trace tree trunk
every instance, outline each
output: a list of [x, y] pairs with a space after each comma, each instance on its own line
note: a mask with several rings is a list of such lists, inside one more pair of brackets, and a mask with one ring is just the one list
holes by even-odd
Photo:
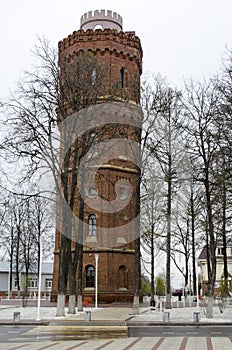
[[135, 198], [136, 202], [135, 207], [135, 220], [134, 231], [135, 229], [134, 235], [135, 239], [134, 243], [135, 247], [135, 287], [134, 292], [133, 309], [133, 313], [135, 314], [139, 314], [139, 301], [140, 281], [140, 272], [141, 274], [140, 265], [140, 223], [139, 219], [140, 209], [140, 169], [138, 169], [139, 173], [136, 188]]
[[57, 306], [56, 317], [64, 317], [65, 315], [65, 294], [63, 294], [60, 292], [59, 292], [57, 300]]
[[[69, 274], [69, 304], [68, 313], [71, 314], [75, 314], [76, 312], [76, 274], [76, 267], [74, 262], [70, 261]], [[71, 258], [72, 260], [72, 257]]]
[[151, 239], [151, 302], [154, 302], [154, 296], [155, 292], [154, 283], [154, 223], [152, 223], [152, 230], [151, 234], [152, 232]]
[[133, 313], [134, 315], [138, 315], [139, 313], [139, 295], [134, 294], [136, 295], [134, 295], [133, 304]]
[[[82, 273], [83, 261], [82, 263], [83, 257], [83, 231], [84, 209], [84, 201], [80, 193], [79, 198], [79, 212], [77, 228], [78, 233], [75, 245], [75, 247], [73, 259], [73, 261], [71, 256], [70, 267], [70, 290], [69, 292], [72, 297], [72, 304], [69, 309], [70, 314], [71, 313], [75, 313], [75, 310], [73, 306], [73, 299], [75, 299], [75, 304], [76, 302], [76, 285], [77, 285], [76, 281], [77, 271], [78, 273], [78, 296], [79, 296], [78, 300], [80, 301], [80, 294], [82, 297]], [[83, 181], [81, 183], [82, 189], [81, 193], [83, 193]], [[80, 310], [79, 309], [79, 305], [77, 310], [82, 311]], [[82, 304], [81, 307], [83, 309]]]
[[71, 314], [75, 314], [76, 312], [76, 295], [74, 295], [70, 294], [69, 297], [69, 302], [68, 313]]
[[166, 307], [167, 309], [171, 309], [171, 187], [172, 183], [171, 170], [171, 156], [169, 153], [169, 159], [168, 180], [168, 184], [167, 205], [167, 230], [166, 251], [166, 255], [167, 253], [166, 260]]
[[78, 311], [83, 311], [83, 307], [82, 292], [82, 283], [83, 285], [82, 278], [83, 260], [83, 245], [80, 246], [80, 251], [79, 253], [80, 255], [78, 267]]
[[65, 202], [62, 206], [62, 229], [61, 242], [59, 258], [59, 277], [58, 294], [57, 311], [56, 316], [65, 316], [65, 300], [67, 288], [69, 273], [69, 266], [71, 251], [71, 242], [72, 218], [72, 214]]
[[16, 248], [16, 271], [17, 287], [18, 297], [20, 297], [20, 281], [19, 264], [19, 253], [20, 237], [20, 231], [18, 227], [17, 228]]
[[186, 294], [186, 289], [187, 289], [186, 287], [188, 286], [189, 276], [189, 268], [188, 263], [188, 259], [186, 256], [185, 265], [185, 289], [184, 293]]
[[213, 318], [213, 307], [214, 297], [210, 297], [208, 300], [208, 301], [206, 309], [206, 318]]
[[135, 241], [135, 287], [133, 305], [133, 313], [136, 314], [134, 315], [139, 314], [139, 299], [140, 281], [140, 241], [139, 236]]
[[197, 278], [196, 273], [197, 273], [196, 268], [196, 264], [195, 245], [195, 218], [194, 201], [193, 194], [193, 190], [191, 187], [191, 199], [190, 197], [191, 205], [191, 227], [192, 245], [192, 255], [193, 273], [193, 293], [195, 296], [196, 294], [198, 299], [197, 291], [198, 290], [197, 285]]
[[82, 293], [80, 294], [78, 294], [78, 311], [82, 312], [83, 310], [83, 302]]
[[210, 266], [211, 264], [211, 276], [209, 276], [209, 282], [208, 286], [209, 290], [208, 289], [210, 301], [209, 305], [207, 308], [207, 318], [213, 318], [213, 308], [211, 304], [213, 304], [214, 296], [214, 288], [216, 277], [216, 258], [215, 254], [216, 246], [215, 244], [214, 229], [212, 214], [211, 200], [210, 196], [209, 181], [207, 176], [206, 178], [205, 185], [206, 191], [207, 211], [208, 221], [209, 239]]
[[222, 202], [223, 200], [222, 217], [222, 229], [223, 247], [223, 254], [224, 272], [224, 297], [228, 297], [229, 293], [228, 288], [228, 269], [227, 252], [227, 248], [226, 229], [226, 206], [227, 208], [226, 197], [227, 193], [225, 179], [223, 179], [223, 195]]
[[70, 240], [66, 237], [62, 235], [62, 241], [60, 251], [59, 273], [59, 287], [58, 294], [57, 311], [56, 316], [65, 316], [65, 301], [67, 284], [69, 273], [69, 263], [66, 262], [69, 261], [70, 249]]

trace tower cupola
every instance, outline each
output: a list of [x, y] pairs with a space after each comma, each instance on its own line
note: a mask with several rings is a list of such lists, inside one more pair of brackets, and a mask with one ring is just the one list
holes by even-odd
[[82, 15], [80, 22], [80, 29], [82, 29], [85, 31], [89, 29], [95, 30], [98, 29], [116, 29], [117, 31], [121, 31], [123, 30], [122, 23], [122, 17], [118, 14], [109, 10], [105, 11], [106, 10], [97, 10], [93, 11], [90, 11]]

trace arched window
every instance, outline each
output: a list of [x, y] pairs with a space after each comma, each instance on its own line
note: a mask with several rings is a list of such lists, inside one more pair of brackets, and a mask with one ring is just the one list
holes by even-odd
[[97, 190], [97, 188], [95, 187], [90, 187], [88, 193], [89, 197], [96, 197], [98, 193]]
[[85, 284], [87, 288], [94, 288], [95, 286], [95, 269], [93, 265], [88, 265], [87, 267], [86, 265], [85, 278], [85, 282], [86, 282]]
[[94, 158], [98, 157], [99, 153], [98, 155], [98, 142], [99, 142], [98, 138], [98, 134], [95, 132], [91, 132], [89, 138], [89, 146], [90, 148], [87, 154], [87, 157], [91, 159]]
[[98, 24], [99, 25], [96, 25], [94, 29], [97, 30], [98, 29], [103, 30], [103, 29], [102, 25]]
[[90, 146], [93, 144], [97, 144], [98, 142], [98, 134], [97, 133], [93, 131], [93, 132], [90, 133], [89, 142], [90, 142]]
[[120, 85], [122, 89], [125, 85], [125, 69], [123, 66], [120, 71]]
[[95, 67], [92, 72], [92, 85], [95, 85], [97, 80], [97, 71]]
[[118, 279], [119, 285], [119, 289], [127, 289], [128, 287], [128, 270], [126, 266], [125, 265], [121, 265], [119, 268], [119, 272], [118, 270], [119, 275]]
[[88, 217], [88, 235], [91, 236], [96, 236], [96, 215], [94, 214], [90, 214]]

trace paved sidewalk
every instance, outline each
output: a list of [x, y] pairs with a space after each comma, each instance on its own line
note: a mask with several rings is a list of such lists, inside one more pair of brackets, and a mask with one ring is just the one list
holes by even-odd
[[[199, 324], [204, 323], [221, 323], [232, 324], [232, 306], [229, 306], [224, 309], [223, 313], [221, 313], [218, 306], [214, 306], [214, 317], [211, 319], [207, 319], [205, 313], [205, 308], [203, 307], [198, 308], [194, 307], [176, 308], [161, 311], [157, 309], [151, 312], [149, 306], [142, 306], [139, 310], [139, 315], [134, 315], [132, 307], [119, 307], [109, 307], [111, 306], [95, 308], [84, 308], [84, 312], [78, 312], [74, 315], [68, 314], [68, 309], [66, 309], [65, 317], [56, 317], [56, 307], [40, 307], [39, 312], [39, 317], [40, 321], [37, 320], [38, 316], [38, 308], [29, 306], [25, 307], [14, 305], [0, 305], [0, 324], [9, 323], [14, 323], [14, 317], [15, 313], [20, 313], [19, 318], [20, 318], [19, 322], [34, 323], [62, 321], [72, 321], [83, 322], [90, 325], [94, 322], [105, 323], [106, 325], [110, 322], [114, 322], [122, 325], [126, 320], [133, 322], [165, 323], [164, 318], [168, 319], [170, 323], [190, 323], [194, 322], [194, 313], [197, 312], [199, 319]], [[86, 315], [85, 311], [91, 311], [91, 323], [85, 320]], [[164, 317], [163, 311], [170, 314]]]
[[[49, 323], [50, 322], [74, 321], [86, 324], [88, 324], [99, 321], [101, 323], [113, 322], [125, 324], [125, 320], [132, 316], [132, 308], [124, 307], [108, 307], [102, 308], [100, 307], [96, 309], [94, 308], [84, 308], [84, 312], [78, 312], [74, 315], [68, 314], [68, 310], [66, 307], [65, 313], [65, 317], [56, 317], [56, 307], [41, 307], [39, 311], [39, 321], [38, 318], [38, 307], [28, 307], [12, 306], [8, 305], [2, 306], [0, 304], [0, 324], [7, 324], [14, 323], [14, 317], [15, 313], [20, 313], [19, 318], [16, 322], [23, 323], [35, 323], [35, 324], [43, 322]], [[85, 311], [91, 311], [91, 322], [86, 321], [85, 318], [86, 316]], [[147, 310], [147, 308], [143, 308], [141, 311]]]
[[160, 311], [159, 309], [152, 311], [148, 308], [143, 312], [136, 316], [130, 319], [130, 321], [140, 323], [147, 322], [156, 324], [164, 323], [168, 320], [169, 323], [181, 324], [192, 323], [198, 321], [199, 324], [207, 324], [205, 323], [214, 324], [232, 324], [232, 306], [229, 306], [224, 309], [222, 314], [220, 311], [218, 306], [214, 306], [213, 311], [213, 318], [206, 318], [206, 309], [203, 307], [193, 307], [177, 308], [173, 308], [169, 310], [164, 310]]

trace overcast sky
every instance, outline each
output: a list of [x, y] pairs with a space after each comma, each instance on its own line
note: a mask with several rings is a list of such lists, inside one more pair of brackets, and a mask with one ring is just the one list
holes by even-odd
[[123, 31], [135, 30], [141, 41], [143, 49], [143, 73], [155, 73], [159, 72], [175, 85], [180, 85], [183, 78], [201, 79], [217, 72], [220, 68], [226, 45], [232, 47], [232, 0], [144, 0], [139, 2], [132, 0], [85, 0], [81, 1], [73, 0], [1, 0], [0, 42], [1, 46], [0, 83], [0, 99], [8, 94], [9, 89], [13, 89], [15, 81], [19, 80], [23, 71], [29, 69], [33, 59], [31, 53], [38, 35], [47, 37], [53, 46], [57, 46], [57, 42], [80, 28], [80, 16], [87, 11], [98, 9], [108, 9], [118, 12], [123, 18]]
[[[31, 52], [39, 36], [48, 38], [52, 45], [56, 47], [58, 42], [80, 28], [80, 18], [85, 12], [98, 9], [107, 9], [118, 12], [123, 18], [123, 31], [134, 31], [140, 37], [143, 49], [143, 72], [156, 74], [159, 72], [162, 76], [166, 76], [172, 84], [180, 85], [184, 78], [192, 78], [200, 80], [218, 72], [222, 63], [222, 59], [225, 54], [226, 45], [232, 49], [232, 0], [145, 0], [141, 1], [129, 0], [41, 0], [37, 1], [31, 0], [1, 0], [0, 41], [1, 48], [0, 81], [0, 100], [9, 94], [9, 89], [14, 89], [15, 82], [19, 80], [24, 70], [30, 70], [33, 59]], [[181, 279], [175, 282], [181, 284]]]

